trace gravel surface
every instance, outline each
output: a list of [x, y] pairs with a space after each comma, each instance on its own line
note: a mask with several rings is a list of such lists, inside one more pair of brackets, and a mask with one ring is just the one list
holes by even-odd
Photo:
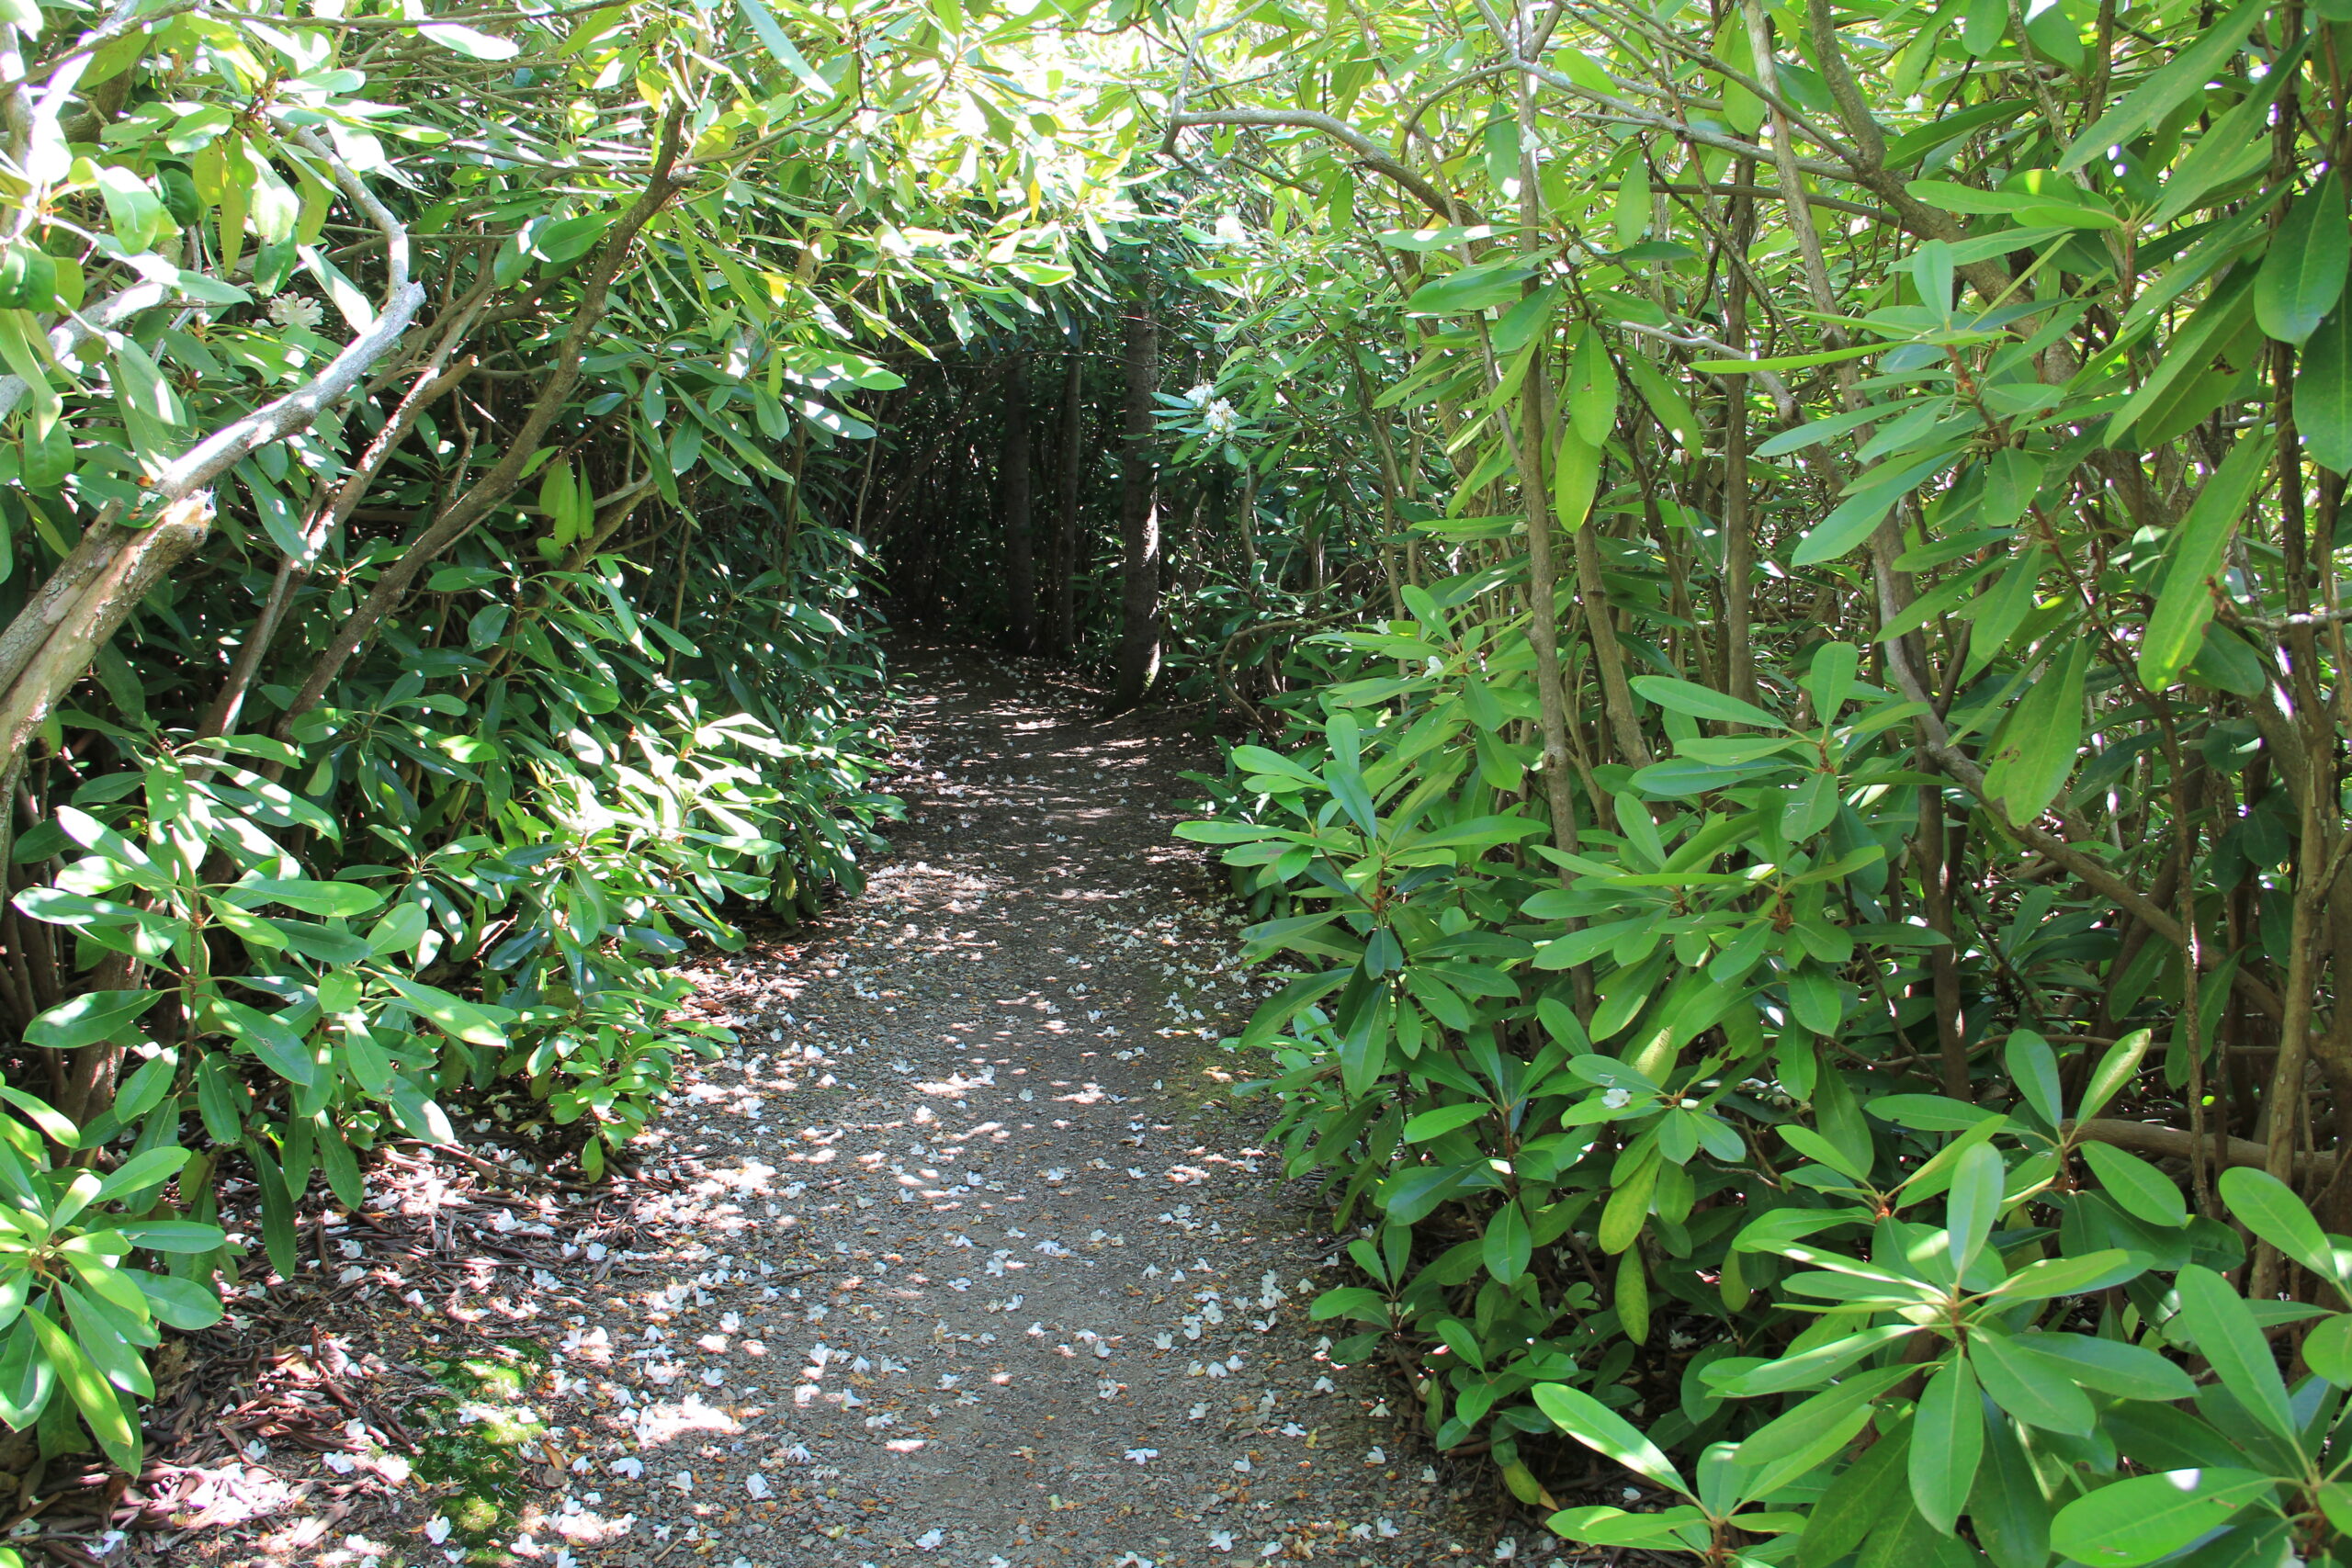
[[593, 1562], [648, 1562], [684, 1550], [723, 1564], [1190, 1565], [1270, 1560], [1401, 1565], [1512, 1556], [1474, 1503], [1488, 1486], [1469, 1466], [1441, 1477], [1385, 1375], [1329, 1365], [1307, 1303], [1338, 1277], [1311, 1193], [1286, 1189], [1262, 1125], [1222, 1098], [1247, 1065], [1218, 1051], [1251, 999], [1206, 867], [1169, 834], [1192, 790], [1177, 775], [1213, 750], [1193, 737], [1091, 718], [1082, 694], [959, 654], [914, 654], [906, 671], [909, 824], [866, 894], [786, 941], [708, 966], [701, 997], [743, 1035], [730, 1057], [701, 1066], [661, 1121], [647, 1163], [684, 1179], [635, 1216], [649, 1242], [563, 1337], [558, 1380], [594, 1404], [596, 1436], [536, 1540]]

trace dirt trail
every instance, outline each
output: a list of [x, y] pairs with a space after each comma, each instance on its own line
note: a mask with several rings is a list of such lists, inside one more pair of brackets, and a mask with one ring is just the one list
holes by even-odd
[[1139, 724], [1093, 721], [1078, 694], [957, 654], [931, 652], [906, 668], [909, 824], [866, 894], [806, 931], [709, 968], [701, 995], [742, 1033], [737, 1051], [697, 1070], [657, 1124], [662, 1142], [646, 1161], [682, 1179], [637, 1214], [645, 1242], [565, 1337], [559, 1379], [593, 1407], [598, 1440], [537, 1538], [585, 1562], [703, 1561], [745, 1565], [1181, 1565], [1311, 1559], [1385, 1567], [1503, 1557], [1389, 1409], [1394, 1386], [1370, 1371], [1330, 1368], [1306, 1312], [1334, 1247], [1252, 1122], [1219, 1102], [1238, 1064], [1216, 1047], [1250, 1004], [1206, 870], [1169, 835], [1206, 745]]

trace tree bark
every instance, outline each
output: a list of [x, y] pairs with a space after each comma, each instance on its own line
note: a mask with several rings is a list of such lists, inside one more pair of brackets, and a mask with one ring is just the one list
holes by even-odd
[[1084, 401], [1083, 397], [1084, 344], [1082, 330], [1070, 347], [1064, 379], [1060, 460], [1057, 475], [1056, 535], [1051, 633], [1056, 652], [1067, 658], [1075, 649], [1074, 604], [1075, 579], [1078, 570], [1079, 511], [1083, 474]]
[[1139, 704], [1156, 677], [1161, 655], [1159, 615], [1160, 543], [1151, 443], [1159, 353], [1158, 326], [1146, 280], [1127, 305], [1122, 321], [1124, 417], [1121, 443], [1122, 623], [1112, 705], [1114, 711], [1124, 711]]
[[1005, 412], [1001, 462], [1001, 501], [1007, 557], [1006, 568], [1007, 625], [1012, 652], [1025, 656], [1035, 650], [1035, 595], [1032, 508], [1030, 392], [1026, 357], [1015, 357], [1004, 387]]
[[[1724, 378], [1726, 391], [1722, 521], [1724, 536], [1723, 669], [1726, 675], [1726, 691], [1742, 701], [1754, 704], [1757, 698], [1751, 623], [1755, 547], [1749, 502], [1747, 376], [1736, 374]], [[1747, 331], [1747, 275], [1734, 265], [1725, 283], [1725, 340], [1743, 354], [1748, 352]], [[1742, 254], [1749, 244], [1754, 225], [1752, 198], [1741, 194], [1732, 199], [1732, 245]], [[1752, 178], [1753, 164], [1742, 163], [1739, 177], [1744, 183]]]
[[150, 528], [131, 532], [74, 596], [60, 604], [54, 631], [36, 649], [0, 696], [0, 754], [10, 778], [61, 697], [80, 679], [96, 654], [156, 583], [200, 546], [209, 532], [213, 513], [209, 492], [202, 492], [171, 505]]

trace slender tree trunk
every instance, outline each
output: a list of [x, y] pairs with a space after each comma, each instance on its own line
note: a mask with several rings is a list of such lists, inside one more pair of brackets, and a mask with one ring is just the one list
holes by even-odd
[[1067, 659], [1075, 649], [1074, 604], [1075, 580], [1078, 570], [1079, 513], [1083, 469], [1082, 450], [1085, 410], [1083, 397], [1084, 346], [1082, 330], [1070, 346], [1064, 378], [1060, 460], [1057, 468], [1052, 616], [1052, 636], [1055, 651]]
[[[1722, 522], [1724, 533], [1723, 669], [1726, 675], [1725, 690], [1739, 700], [1753, 704], [1757, 698], [1752, 640], [1752, 597], [1755, 555], [1752, 521], [1749, 513], [1747, 376], [1736, 374], [1725, 377], [1726, 397]], [[1747, 279], [1742, 268], [1732, 266], [1726, 284], [1725, 340], [1743, 354], [1747, 352]], [[1732, 198], [1732, 244], [1744, 255], [1754, 228], [1752, 197], [1738, 194]], [[1753, 163], [1742, 160], [1736, 180], [1742, 187], [1753, 184]]]
[[1007, 555], [1007, 623], [1012, 652], [1024, 656], [1035, 650], [1035, 595], [1032, 515], [1031, 435], [1027, 364], [1025, 355], [1015, 358], [1004, 386], [1005, 412], [1001, 462], [1001, 495]]
[[1156, 469], [1150, 447], [1159, 355], [1159, 333], [1147, 280], [1127, 306], [1122, 323], [1124, 418], [1121, 444], [1122, 625], [1112, 706], [1120, 712], [1139, 704], [1156, 676], [1161, 654], [1159, 620], [1160, 540], [1156, 501]]

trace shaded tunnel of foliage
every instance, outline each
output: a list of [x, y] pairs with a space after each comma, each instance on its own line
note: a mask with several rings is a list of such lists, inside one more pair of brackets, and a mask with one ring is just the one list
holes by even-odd
[[[591, 1179], [625, 1151], [698, 1028], [676, 1021], [664, 959], [761, 906], [795, 918], [857, 873], [878, 820], [885, 618], [1094, 671], [1114, 705], [1200, 703], [1236, 733], [1187, 837], [1214, 847], [1283, 987], [1234, 1043], [1275, 1103], [1291, 1171], [1323, 1179], [1360, 1277], [1317, 1302], [1341, 1359], [1393, 1359], [1440, 1450], [1488, 1455], [1498, 1482], [1574, 1540], [1735, 1563], [2352, 1562], [2343, 1405], [2352, 1370], [2352, 1025], [2335, 995], [2352, 944], [2339, 518], [2352, 449], [2344, 0], [1873, 0], [1283, 5], [628, 4], [485, 17], [450, 6], [0, 3], [10, 223], [1, 261], [1, 739], [12, 897], [1, 920], [0, 1419], [133, 1462], [147, 1346], [217, 1314], [216, 1170], [258, 1184], [271, 1258], [290, 1272], [294, 1206], [315, 1180], [352, 1201], [369, 1148], [448, 1135], [447, 1104], [518, 1094]], [[1589, 1449], [1646, 1479], [1663, 1506], [1588, 1504]]]

